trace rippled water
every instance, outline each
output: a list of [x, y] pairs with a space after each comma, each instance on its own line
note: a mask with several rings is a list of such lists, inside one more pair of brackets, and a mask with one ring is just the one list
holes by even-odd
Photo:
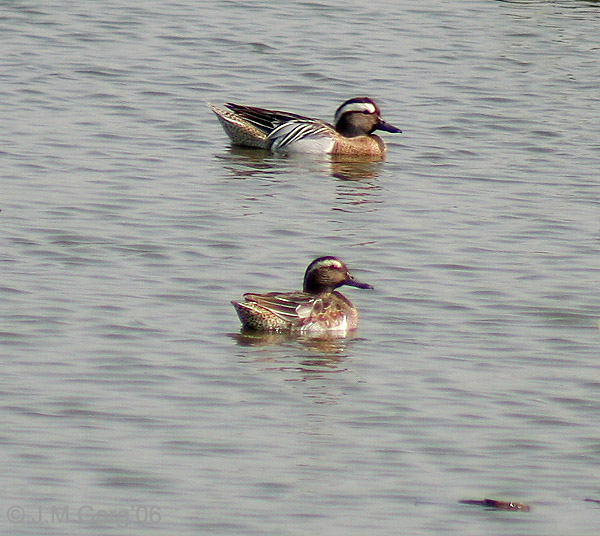
[[[277, 535], [332, 534], [593, 535], [600, 522], [600, 493], [598, 275], [600, 240], [600, 122], [599, 3], [582, 1], [337, 3], [322, 0], [313, 2], [233, 1], [124, 3], [2, 2], [0, 12], [0, 163], [2, 403], [0, 409], [3, 469], [0, 513], [4, 534], [122, 534], [125, 527], [147, 533]], [[381, 164], [270, 156], [260, 151], [233, 148], [205, 103], [232, 101], [278, 108], [327, 119], [344, 99], [361, 94], [376, 98], [387, 121], [404, 129], [403, 135], [386, 135], [389, 157]], [[322, 253], [338, 255], [375, 291], [347, 290], [362, 314], [356, 336], [331, 342], [241, 337], [231, 301], [245, 291], [297, 290], [308, 262]], [[486, 497], [528, 503], [532, 512], [495, 512], [457, 503]]]

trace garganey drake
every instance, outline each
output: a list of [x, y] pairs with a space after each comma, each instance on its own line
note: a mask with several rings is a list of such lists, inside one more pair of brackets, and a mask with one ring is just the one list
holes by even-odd
[[241, 302], [232, 301], [244, 328], [255, 331], [287, 331], [310, 335], [318, 335], [334, 332], [348, 332], [356, 329], [358, 324], [358, 312], [352, 303], [342, 294], [334, 289], [344, 285], [365, 289], [374, 289], [371, 285], [359, 281], [350, 274], [344, 262], [334, 256], [324, 256], [314, 260], [306, 270], [302, 292], [272, 292], [264, 294], [245, 293]]
[[373, 133], [376, 129], [394, 133], [401, 133], [400, 129], [385, 122], [381, 117], [380, 109], [372, 99], [365, 97], [348, 99], [336, 111], [333, 125], [318, 119], [314, 119], [291, 113], [229, 103], [225, 104], [227, 110], [209, 104], [234, 145], [239, 145], [262, 148], [275, 152], [322, 153], [340, 155], [356, 155], [384, 157], [386, 148], [384, 140]]

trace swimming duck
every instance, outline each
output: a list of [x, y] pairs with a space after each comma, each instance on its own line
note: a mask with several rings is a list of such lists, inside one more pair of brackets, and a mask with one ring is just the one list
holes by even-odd
[[371, 285], [359, 281], [350, 274], [346, 265], [338, 258], [331, 256], [324, 256], [316, 259], [309, 265], [305, 273], [302, 292], [272, 292], [264, 294], [247, 293], [243, 295], [243, 301], [232, 301], [244, 328], [257, 331], [291, 331], [307, 334], [324, 334], [331, 331], [344, 332], [355, 330], [358, 324], [358, 313], [353, 304], [342, 294], [335, 290], [340, 286], [347, 285], [363, 289], [374, 289]]
[[346, 100], [336, 111], [333, 125], [318, 119], [314, 119], [291, 113], [229, 103], [225, 104], [227, 110], [208, 104], [218, 118], [233, 144], [260, 148], [277, 152], [320, 153], [324, 154], [381, 157], [385, 156], [386, 146], [384, 140], [373, 133], [376, 129], [398, 134], [402, 131], [381, 119], [380, 109], [373, 100], [367, 97], [359, 97]]

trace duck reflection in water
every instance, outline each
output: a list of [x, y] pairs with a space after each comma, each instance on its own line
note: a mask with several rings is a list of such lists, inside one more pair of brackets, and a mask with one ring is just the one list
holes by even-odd
[[328, 359], [332, 359], [336, 362], [340, 360], [350, 344], [356, 340], [362, 340], [353, 333], [335, 334], [315, 336], [309, 336], [291, 332], [264, 332], [242, 328], [240, 332], [229, 334], [235, 340], [240, 347], [253, 347], [258, 348], [276, 346], [286, 346], [295, 347], [299, 344], [306, 349], [316, 351], [319, 355], [313, 356], [308, 359], [322, 359], [325, 355]]
[[[372, 290], [371, 285], [359, 281], [350, 274], [345, 264], [336, 257], [327, 256], [315, 259], [306, 270], [302, 292], [273, 292], [265, 294], [245, 294], [242, 300], [232, 302], [243, 325], [241, 332], [230, 336], [242, 347], [266, 348], [262, 355], [253, 352], [252, 361], [271, 363], [273, 367], [283, 370], [293, 370], [310, 376], [343, 371], [346, 351], [352, 342], [360, 339], [355, 335], [358, 322], [358, 312], [349, 300], [335, 289], [343, 285]], [[278, 350], [265, 350], [275, 345], [279, 346]], [[302, 346], [298, 356], [298, 343]], [[290, 353], [297, 357], [290, 360]]]
[[[324, 381], [321, 395], [317, 398], [332, 402], [336, 398], [331, 391], [331, 384], [326, 380], [330, 375], [342, 373], [349, 371], [347, 359], [354, 344], [362, 339], [353, 335], [342, 337], [310, 337], [288, 333], [262, 333], [253, 331], [243, 330], [239, 333], [229, 334], [242, 349], [238, 357], [241, 361], [254, 364], [265, 370], [279, 371], [286, 374], [287, 380], [292, 381], [311, 382], [310, 396], [316, 396], [314, 382]], [[253, 351], [247, 351], [250, 346]]]
[[247, 178], [263, 174], [268, 171], [276, 173], [284, 173], [292, 170], [329, 175], [342, 180], [350, 180], [377, 179], [384, 164], [380, 158], [358, 155], [275, 155], [267, 150], [255, 149], [245, 147], [233, 146], [224, 154], [216, 157], [224, 162], [224, 166], [236, 179]]

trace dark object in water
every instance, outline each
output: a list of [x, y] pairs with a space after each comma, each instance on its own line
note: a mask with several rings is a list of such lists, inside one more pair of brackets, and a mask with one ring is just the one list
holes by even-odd
[[589, 498], [585, 498], [584, 501], [586, 502], [590, 502], [595, 503], [600, 505], [600, 500], [596, 499]]
[[482, 500], [461, 500], [458, 502], [462, 504], [477, 505], [482, 506], [486, 508], [501, 510], [513, 510], [526, 512], [530, 511], [530, 506], [526, 504], [513, 502], [504, 501], [500, 501], [492, 499], [484, 499]]

